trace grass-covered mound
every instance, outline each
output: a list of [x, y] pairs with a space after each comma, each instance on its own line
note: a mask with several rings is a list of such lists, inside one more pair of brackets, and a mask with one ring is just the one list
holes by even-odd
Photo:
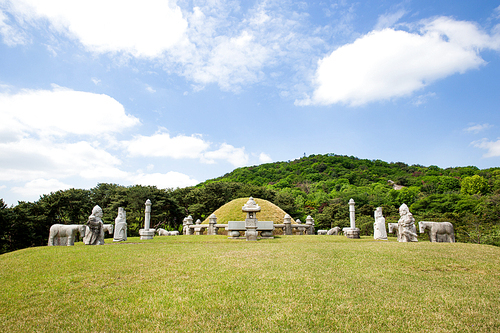
[[500, 288], [500, 247], [456, 243], [398, 243], [394, 241], [376, 241], [367, 237], [356, 241], [340, 236], [285, 236], [254, 242], [231, 240], [224, 236], [195, 236], [155, 237], [151, 242], [130, 238], [128, 243], [111, 243], [101, 246], [44, 247], [23, 249], [0, 256], [0, 332], [285, 332], [500, 332]]
[[[225, 224], [229, 221], [244, 221], [246, 217], [246, 213], [242, 212], [243, 205], [246, 204], [249, 198], [239, 198], [231, 201], [218, 208], [214, 213], [217, 218], [217, 223], [221, 224]], [[276, 224], [282, 224], [284, 217], [287, 213], [274, 204], [264, 199], [254, 198], [255, 202], [261, 207], [261, 211], [257, 213], [257, 219], [260, 221], [272, 221]], [[203, 223], [208, 223], [208, 218], [203, 221]], [[295, 222], [292, 218], [292, 223], [296, 223]]]

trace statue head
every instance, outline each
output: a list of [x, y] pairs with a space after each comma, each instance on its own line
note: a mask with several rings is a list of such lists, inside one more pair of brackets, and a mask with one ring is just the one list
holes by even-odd
[[382, 215], [382, 207], [377, 207], [374, 214], [375, 218], [377, 218], [382, 217], [383, 213]]
[[92, 211], [92, 214], [90, 214], [96, 217], [103, 217], [103, 212], [100, 206], [96, 205], [96, 207], [95, 205]]
[[124, 208], [123, 207], [119, 207], [118, 210], [118, 217], [123, 218], [121, 219], [125, 219], [126, 217], [126, 213]]
[[409, 213], [409, 209], [407, 205], [404, 203], [400, 206], [399, 210], [400, 216], [407, 215]]

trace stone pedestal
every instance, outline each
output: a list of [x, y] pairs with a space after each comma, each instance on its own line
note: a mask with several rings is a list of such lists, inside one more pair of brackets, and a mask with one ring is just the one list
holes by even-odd
[[149, 240], [154, 238], [155, 230], [156, 229], [150, 229], [148, 230], [142, 229], [139, 230], [140, 239], [143, 240]]
[[343, 228], [344, 235], [348, 238], [355, 239], [359, 239], [360, 237], [360, 229], [356, 228], [353, 229], [349, 228]]

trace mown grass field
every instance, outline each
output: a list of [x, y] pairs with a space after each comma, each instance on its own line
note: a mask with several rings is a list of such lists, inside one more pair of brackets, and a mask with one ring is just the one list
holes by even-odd
[[500, 248], [480, 245], [419, 242], [415, 243], [398, 243], [393, 239], [387, 242], [375, 241], [368, 237], [353, 241], [342, 236], [316, 236], [281, 236], [275, 239], [252, 242], [229, 240], [224, 236], [194, 236], [156, 237], [151, 242], [132, 238], [126, 243], [86, 246], [79, 243], [72, 247], [42, 247], [25, 249], [0, 256], [0, 332], [11, 332], [286, 332], [500, 332]]

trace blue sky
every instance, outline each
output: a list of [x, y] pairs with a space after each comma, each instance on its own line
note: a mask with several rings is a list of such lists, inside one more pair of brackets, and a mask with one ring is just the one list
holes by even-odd
[[101, 182], [152, 185], [162, 188], [190, 186], [222, 175], [238, 167], [296, 159], [305, 155], [332, 153], [386, 161], [446, 167], [474, 165], [483, 168], [500, 166], [500, 2], [496, 1], [232, 1], [214, 0], [210, 1], [18, 0], [0, 0], [0, 196], [9, 204], [16, 204], [18, 200], [35, 201], [40, 195], [67, 188], [90, 188]]

